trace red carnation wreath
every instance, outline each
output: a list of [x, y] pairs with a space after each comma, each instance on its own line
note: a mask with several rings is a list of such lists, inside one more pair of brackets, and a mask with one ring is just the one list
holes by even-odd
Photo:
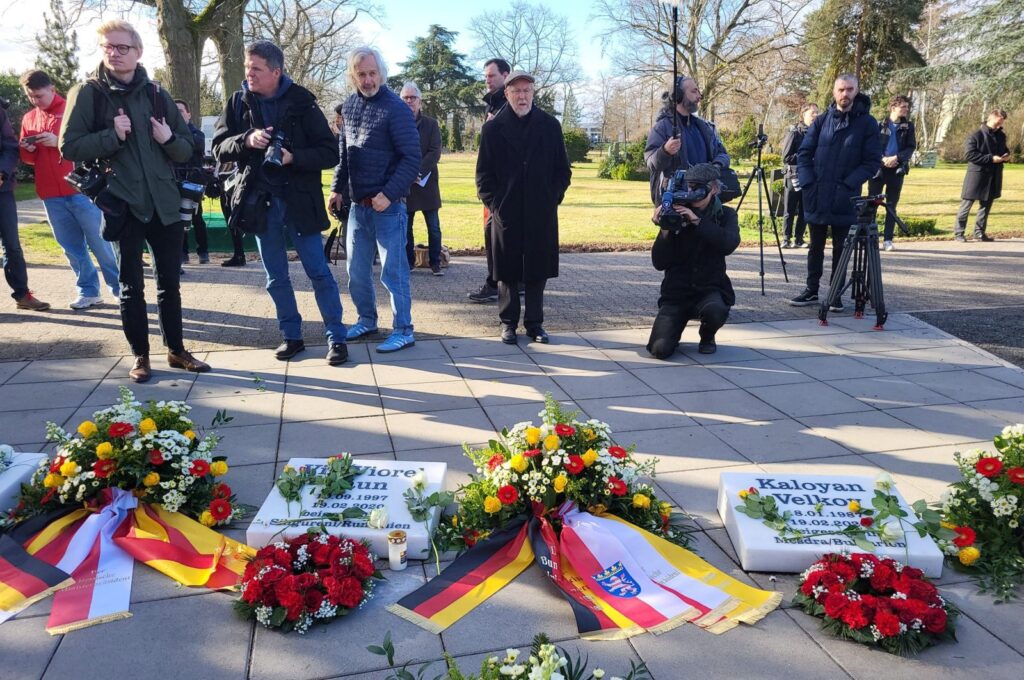
[[314, 529], [307, 533], [287, 541], [273, 543], [260, 549], [246, 567], [241, 584], [241, 599], [235, 603], [236, 610], [244, 619], [255, 619], [265, 627], [304, 633], [315, 623], [331, 621], [362, 605], [372, 594], [376, 579], [384, 578], [374, 564], [374, 556], [364, 543], [323, 533]]
[[904, 565], [890, 558], [879, 558], [869, 553], [855, 553], [851, 555], [827, 554], [802, 574], [800, 587], [793, 601], [811, 615], [823, 619], [823, 629], [835, 636], [874, 646], [893, 654], [911, 656], [943, 640], [955, 640], [955, 619], [959, 611], [940, 596], [935, 586], [924, 577], [921, 570]]

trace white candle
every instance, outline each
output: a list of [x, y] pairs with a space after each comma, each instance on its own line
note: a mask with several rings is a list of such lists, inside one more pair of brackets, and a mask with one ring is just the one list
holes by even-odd
[[389, 566], [392, 571], [397, 571], [404, 570], [407, 566], [407, 538], [405, 530], [391, 530], [388, 535], [389, 559]]

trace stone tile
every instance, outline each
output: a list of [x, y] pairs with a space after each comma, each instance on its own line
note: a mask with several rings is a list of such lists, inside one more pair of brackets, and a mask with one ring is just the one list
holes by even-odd
[[[996, 379], [1019, 388], [1024, 389], [1024, 370], [1017, 367], [999, 366], [990, 368], [976, 369], [975, 372], [984, 376]], [[0, 369], [2, 369], [2, 364], [0, 364]]]
[[485, 380], [468, 380], [464, 381], [476, 399], [484, 407], [505, 405], [526, 402], [543, 401], [546, 395], [550, 395], [557, 400], [565, 400], [567, 396], [550, 377], [538, 375], [509, 378], [496, 378]]
[[692, 519], [696, 525], [702, 529], [722, 527], [723, 523], [717, 509], [717, 498], [720, 473], [725, 472], [755, 472], [760, 470], [756, 466], [745, 465], [706, 469], [695, 469], [684, 472], [659, 472], [655, 482], [659, 497], [664, 497]]
[[816, 382], [807, 384], [784, 385], [750, 388], [749, 392], [770, 404], [778, 404], [789, 416], [798, 418], [808, 416], [858, 412], [871, 409], [871, 407], [823, 383]]
[[224, 428], [276, 423], [280, 421], [283, 396], [280, 392], [269, 391], [265, 393], [256, 392], [247, 394], [198, 399], [189, 399], [188, 404], [193, 407], [190, 416], [196, 425], [207, 428], [211, 427], [218, 411], [224, 411], [231, 420], [218, 427]]
[[96, 358], [73, 358], [54, 360], [37, 360], [7, 379], [6, 384], [57, 382], [85, 380], [102, 380], [119, 361], [119, 357], [98, 357]]
[[[72, 408], [64, 408], [44, 409], [28, 411], [10, 411], [5, 404], [0, 409], [0, 432], [3, 438], [3, 443], [17, 447], [22, 444], [35, 443], [46, 437], [46, 423], [51, 421], [62, 425], [66, 423], [76, 411]], [[77, 426], [78, 421], [74, 421], [74, 425], [69, 425], [72, 429]]]
[[229, 465], [245, 465], [275, 462], [277, 455], [278, 441], [280, 434], [280, 424], [275, 422], [266, 424], [223, 428], [216, 431], [221, 439], [217, 449], [217, 453], [228, 456]]
[[280, 393], [284, 391], [285, 379], [284, 374], [278, 374], [260, 373], [255, 370], [240, 369], [227, 371], [199, 374], [188, 396], [190, 400], [217, 397], [231, 397], [245, 395], [265, 394], [269, 392]]
[[466, 380], [500, 380], [530, 376], [543, 376], [545, 371], [525, 354], [519, 354], [460, 358], [455, 360], [458, 371]]
[[532, 342], [524, 335], [520, 336], [519, 345], [527, 355], [533, 356], [590, 350], [592, 346], [577, 333], [564, 331], [549, 332], [550, 342], [546, 344]]
[[906, 378], [888, 375], [884, 376], [829, 381], [829, 385], [867, 404], [879, 409], [889, 409], [902, 407], [949, 403], [955, 400], [926, 388]]
[[[454, 655], [462, 655], [495, 648], [495, 643], [508, 647], [529, 646], [536, 632], [545, 631], [551, 639], [565, 639], [576, 635], [575, 621], [570, 608], [558, 589], [537, 566], [531, 565], [511, 582], [442, 633], [445, 650]], [[496, 629], [497, 622], [516, 622]], [[428, 574], [434, 573], [428, 568]]]
[[763, 360], [767, 357], [751, 347], [718, 343], [717, 351], [713, 354], [699, 354], [696, 344], [688, 344], [681, 349], [687, 357], [703, 365], [742, 362]]
[[357, 363], [350, 361], [340, 366], [333, 367], [326, 364], [320, 356], [315, 359], [298, 362], [292, 361], [289, 365], [286, 392], [301, 392], [328, 391], [344, 387], [353, 387], [376, 388], [376, 383], [373, 365], [368, 361]]
[[424, 412], [476, 407], [479, 403], [464, 380], [431, 383], [418, 383], [411, 385], [395, 385], [380, 388], [381, 398], [386, 413]]
[[849, 328], [835, 324], [830, 324], [826, 326], [821, 325], [816, 317], [812, 319], [800, 319], [766, 322], [767, 326], [785, 332], [790, 338], [797, 338], [807, 336], [815, 336], [835, 334], [848, 332]]
[[389, 452], [393, 450], [384, 417], [368, 417], [366, 418], [350, 418], [299, 423], [283, 423], [281, 429], [281, 439], [279, 449], [279, 459], [284, 460], [294, 457], [325, 457], [343, 452], [359, 455], [372, 453]]
[[51, 636], [45, 632], [46, 617], [25, 618], [23, 614], [17, 618], [4, 623], [2, 627], [3, 633], [0, 637], [0, 657], [3, 661], [0, 667], [0, 680], [21, 680], [29, 678], [42, 678], [54, 652], [63, 639], [58, 636]]
[[752, 462], [760, 463], [803, 460], [848, 454], [848, 450], [814, 433], [812, 429], [792, 420], [778, 420], [776, 421], [754, 421], [746, 423], [717, 425], [706, 428], [713, 434], [724, 441]]
[[[461, 444], [456, 445], [425, 449], [414, 449], [402, 451], [394, 457], [402, 461], [427, 462], [442, 462], [448, 465], [445, 481], [445, 489], [454, 491], [461, 485], [469, 482], [471, 474], [476, 472], [473, 463], [465, 454]], [[487, 447], [486, 441], [468, 445], [473, 449], [482, 449]], [[379, 454], [374, 454], [365, 458], [375, 458]]]
[[443, 652], [440, 638], [387, 611], [385, 607], [421, 586], [425, 582], [422, 567], [413, 566], [401, 572], [386, 572], [387, 579], [377, 583], [371, 600], [342, 619], [327, 625], [313, 626], [305, 635], [283, 634], [257, 625], [252, 651], [250, 679], [265, 680], [284, 678], [299, 680], [339, 676], [387, 668], [385, 658], [371, 654], [366, 649], [367, 645], [380, 644], [386, 632], [390, 630], [400, 658], [439, 658]]
[[[289, 362], [278, 360], [274, 355], [274, 348], [267, 347], [256, 349], [237, 349], [222, 351], [212, 351], [208, 353], [206, 360], [216, 372], [226, 371], [249, 371], [271, 373], [288, 370]], [[304, 353], [300, 353], [296, 358], [309, 356], [312, 349], [308, 344]]]
[[[930, 648], [916, 657], [906, 659], [855, 643], [835, 638], [820, 630], [820, 621], [796, 609], [784, 612], [798, 625], [855, 680], [868, 680], [884, 677], [890, 677], [910, 680], [957, 679], [967, 677], [1011, 679], [1020, 677], [1021, 656], [969, 618], [961, 617], [958, 621], [956, 643], [946, 643]], [[808, 645], [804, 643], [801, 649], [801, 658]]]
[[632, 397], [618, 397], [603, 399], [589, 399], [576, 402], [590, 417], [609, 423], [614, 433], [675, 427], [685, 427], [697, 424], [666, 398], [658, 395]]
[[871, 411], [862, 413], [804, 417], [799, 419], [803, 424], [811, 427], [814, 433], [837, 443], [852, 451], [868, 453], [941, 444], [941, 439], [933, 436], [926, 431], [919, 430], [883, 412]]
[[[778, 329], [767, 323], [759, 322], [749, 322], [745, 323], [729, 323], [717, 332], [716, 337], [718, 341], [736, 344], [745, 344], [747, 341], [766, 338], [785, 337], [787, 333]], [[690, 324], [691, 331], [695, 328], [696, 324]]]
[[658, 368], [633, 369], [631, 373], [653, 389], [662, 394], [689, 392], [702, 392], [733, 389], [735, 385], [710, 368], [699, 366], [681, 366], [668, 365]]
[[[494, 428], [495, 432], [499, 432], [506, 427], [510, 428], [517, 423], [529, 421], [535, 424], [540, 424], [540, 418], [538, 414], [544, 410], [545, 406], [544, 402], [525, 402], [521, 403], [492, 406], [483, 406], [484, 410]], [[565, 412], [581, 411], [580, 407], [574, 402], [567, 400], [558, 400], [562, 408]], [[587, 414], [579, 413], [578, 418], [586, 418]]]
[[645, 347], [628, 347], [604, 349], [600, 351], [609, 359], [616, 362], [621, 367], [627, 369], [662, 368], [671, 366], [690, 365], [695, 365], [694, 361], [681, 352], [677, 351], [667, 359], [658, 359], [652, 356]]
[[4, 361], [0, 363], [0, 385], [4, 384], [4, 383], [30, 363], [26, 361]]
[[[957, 451], [966, 452], [981, 448], [991, 452], [994, 448], [991, 440], [984, 442], [976, 442], [954, 445], [950, 444], [912, 449], [889, 451], [873, 454], [865, 454], [865, 458], [892, 474], [899, 487], [903, 489], [908, 485], [919, 492], [923, 492], [930, 501], [937, 500], [950, 484], [962, 478], [954, 462], [953, 454]], [[907, 489], [903, 495], [908, 496], [913, 492]]]
[[743, 677], [750, 674], [754, 667], [760, 677], [793, 680], [817, 680], [841, 677], [844, 671], [819, 647], [808, 644], [807, 635], [783, 612], [775, 611], [753, 626], [743, 624], [723, 635], [715, 635], [692, 625], [686, 625], [659, 636], [644, 635], [632, 639], [632, 644], [645, 662], [653, 677], [659, 680], [683, 677], [683, 669], [699, 669], [699, 676], [711, 678]]
[[417, 340], [413, 346], [397, 352], [387, 353], [380, 353], [375, 351], [369, 352], [370, 361], [375, 364], [387, 364], [414, 361], [446, 361], [450, 358], [440, 340]]
[[772, 359], [749, 361], [733, 364], [711, 366], [711, 369], [723, 376], [739, 387], [755, 387], [810, 382], [814, 380], [794, 367]]
[[931, 349], [903, 350], [878, 354], [858, 356], [857, 359], [873, 367], [895, 375], [971, 369], [980, 369], [1002, 365], [999, 360], [976, 351], [968, 346], [956, 345], [939, 347]]
[[957, 339], [944, 334], [940, 338], [932, 337], [922, 337], [918, 334], [907, 335], [898, 332], [866, 333], [859, 333], [840, 334], [817, 337], [809, 340], [812, 344], [824, 347], [842, 355], [856, 355], [904, 350], [928, 348], [944, 345], [951, 345], [959, 343]]
[[109, 377], [101, 381], [94, 391], [88, 395], [83, 404], [97, 410], [113, 405], [120, 399], [120, 388], [125, 387], [131, 390], [136, 400], [144, 403], [151, 400], [158, 401], [184, 401], [192, 388], [197, 374], [180, 371], [170, 371], [154, 370], [152, 380], [143, 384], [132, 383], [128, 380], [127, 371], [131, 368], [131, 364], [122, 362], [110, 372]]
[[656, 470], [659, 474], [663, 471], [681, 471], [724, 466], [746, 462], [745, 458], [704, 427], [675, 427], [665, 429], [634, 431], [618, 436], [612, 433], [619, 444], [627, 447], [631, 444], [635, 445], [635, 453], [641, 461], [653, 457], [660, 459]]
[[[276, 478], [277, 474], [274, 463], [267, 463], [263, 464], [231, 466], [224, 480], [232, 489], [236, 495], [239, 503], [250, 505], [258, 509], [264, 502]], [[285, 457], [283, 453], [281, 458], [285, 461], [292, 456]], [[307, 457], [306, 453], [300, 453], [301, 457]], [[241, 526], [247, 526], [247, 522], [243, 522]], [[229, 457], [229, 467], [232, 462]]]
[[973, 371], [949, 371], [945, 372], [908, 375], [907, 379], [954, 400], [965, 402], [1002, 399], [1024, 396], [1024, 389], [1018, 388], [996, 379], [985, 376]]
[[[252, 624], [240, 620], [233, 612], [231, 603], [235, 595], [224, 593], [210, 593], [199, 596], [177, 598], [133, 605], [131, 618], [87, 628], [63, 637], [43, 678], [82, 678], [117, 677], [124, 674], [126, 661], [131, 663], [131, 678], [162, 680], [168, 677], [168, 663], [173, 662], [173, 674], [180, 677], [245, 678], [248, 652]], [[144, 647], [169, 653], [126, 654], [126, 649], [138, 649]]]
[[[926, 431], [948, 443], [952, 443], [987, 440], [1001, 430], [1004, 425], [1012, 421], [990, 412], [986, 402], [979, 402], [973, 406], [961, 404], [935, 405], [893, 409], [888, 410], [889, 414], [919, 429]], [[1012, 402], [1017, 400], [999, 400]]]
[[827, 347], [810, 343], [806, 337], [794, 337], [786, 335], [778, 337], [762, 338], [745, 341], [743, 345], [755, 349], [766, 357], [781, 360], [809, 357], [836, 356], [836, 354]]
[[281, 415], [284, 421], [291, 422], [322, 420], [342, 418], [378, 416], [383, 415], [382, 400], [375, 387], [357, 386], [348, 386], [339, 383], [334, 389], [320, 389], [313, 391], [288, 392], [284, 396]]
[[650, 327], [640, 327], [638, 328], [623, 328], [603, 330], [580, 332], [579, 336], [595, 347], [602, 349], [629, 347], [637, 346], [642, 347], [646, 346], [650, 335]]
[[473, 408], [427, 413], [390, 414], [385, 416], [393, 444], [393, 450], [397, 453], [411, 449], [435, 448], [439, 446], [459, 445], [463, 442], [473, 442], [486, 441], [494, 437], [495, 432], [482, 408]]
[[556, 374], [552, 376], [554, 380], [566, 393], [569, 397], [578, 400], [590, 398], [613, 397], [625, 397], [647, 395], [655, 393], [650, 387], [629, 373], [620, 369], [619, 371], [593, 375], [580, 373]]
[[[969, 402], [971, 406], [984, 412], [1004, 425], [1012, 425], [1024, 422], [1024, 397], [1017, 397], [1008, 399], [998, 399]], [[994, 436], [998, 432], [994, 430], [989, 435]]]
[[857, 378], [865, 378], [889, 375], [882, 371], [871, 367], [850, 357], [834, 355], [824, 355], [791, 359], [786, 359], [782, 363], [800, 371], [807, 375], [819, 380], [828, 381]]
[[436, 359], [415, 360], [399, 362], [374, 364], [373, 369], [378, 386], [391, 385], [400, 385], [418, 383], [431, 383], [446, 380], [458, 380], [460, 376], [455, 364], [450, 359]]
[[708, 392], [697, 392], [666, 395], [666, 398], [683, 411], [696, 422], [703, 425], [743, 422], [754, 420], [769, 420], [782, 419], [787, 416], [744, 390], [734, 389]]
[[762, 463], [760, 467], [767, 473], [778, 474], [792, 473], [799, 474], [826, 474], [860, 476], [874, 478], [883, 471], [864, 456], [853, 454], [795, 462]]
[[479, 338], [442, 338], [440, 341], [450, 356], [455, 359], [467, 357], [488, 357], [514, 355], [522, 355], [524, 351], [517, 345], [504, 344], [497, 335], [493, 337]]
[[99, 383], [99, 379], [68, 381], [60, 383], [58, 390], [53, 383], [6, 384], [0, 387], [0, 411], [25, 411], [68, 407], [75, 408], [80, 406]]
[[1024, 604], [1019, 599], [1008, 603], [994, 605], [991, 595], [979, 592], [976, 584], [972, 580], [944, 588], [942, 594], [950, 600], [977, 623], [1020, 654], [1024, 655], [1024, 629], [1019, 623], [1024, 617]]
[[[857, 332], [870, 333], [878, 333], [874, 330], [875, 320], [874, 314], [866, 314], [861, 320], [851, 316], [830, 316], [829, 321], [830, 326], [836, 326]], [[885, 330], [890, 332], [898, 330], [927, 328], [931, 327], [915, 318], [905, 314], [889, 314], [885, 324]]]

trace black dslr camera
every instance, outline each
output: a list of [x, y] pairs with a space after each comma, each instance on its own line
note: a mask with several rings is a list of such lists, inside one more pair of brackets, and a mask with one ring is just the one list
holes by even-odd
[[88, 198], [94, 200], [107, 185], [105, 168], [95, 163], [84, 163], [76, 166], [74, 170], [65, 176], [65, 180], [73, 187]]
[[194, 214], [202, 201], [206, 187], [202, 181], [193, 181], [193, 177], [189, 177], [176, 183], [180, 194], [179, 216], [182, 221], [190, 224]]
[[276, 130], [273, 134], [271, 141], [267, 148], [264, 163], [268, 165], [279, 167], [283, 167], [283, 150], [289, 146], [284, 133], [282, 130]]
[[705, 185], [688, 190], [685, 175], [685, 170], [680, 169], [676, 171], [670, 179], [662, 196], [661, 208], [657, 223], [661, 228], [676, 232], [680, 231], [692, 225], [685, 218], [674, 211], [673, 205], [689, 206], [707, 197], [708, 189]]

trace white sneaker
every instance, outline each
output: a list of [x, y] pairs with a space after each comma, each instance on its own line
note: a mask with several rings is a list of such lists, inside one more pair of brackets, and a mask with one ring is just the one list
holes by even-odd
[[892, 241], [890, 240], [886, 240], [885, 242], [884, 240], [883, 250], [888, 252], [889, 251], [894, 251], [894, 246]]
[[74, 310], [83, 310], [103, 303], [103, 298], [99, 296], [92, 297], [88, 296], [79, 296], [78, 298], [70, 303], [69, 307]]

